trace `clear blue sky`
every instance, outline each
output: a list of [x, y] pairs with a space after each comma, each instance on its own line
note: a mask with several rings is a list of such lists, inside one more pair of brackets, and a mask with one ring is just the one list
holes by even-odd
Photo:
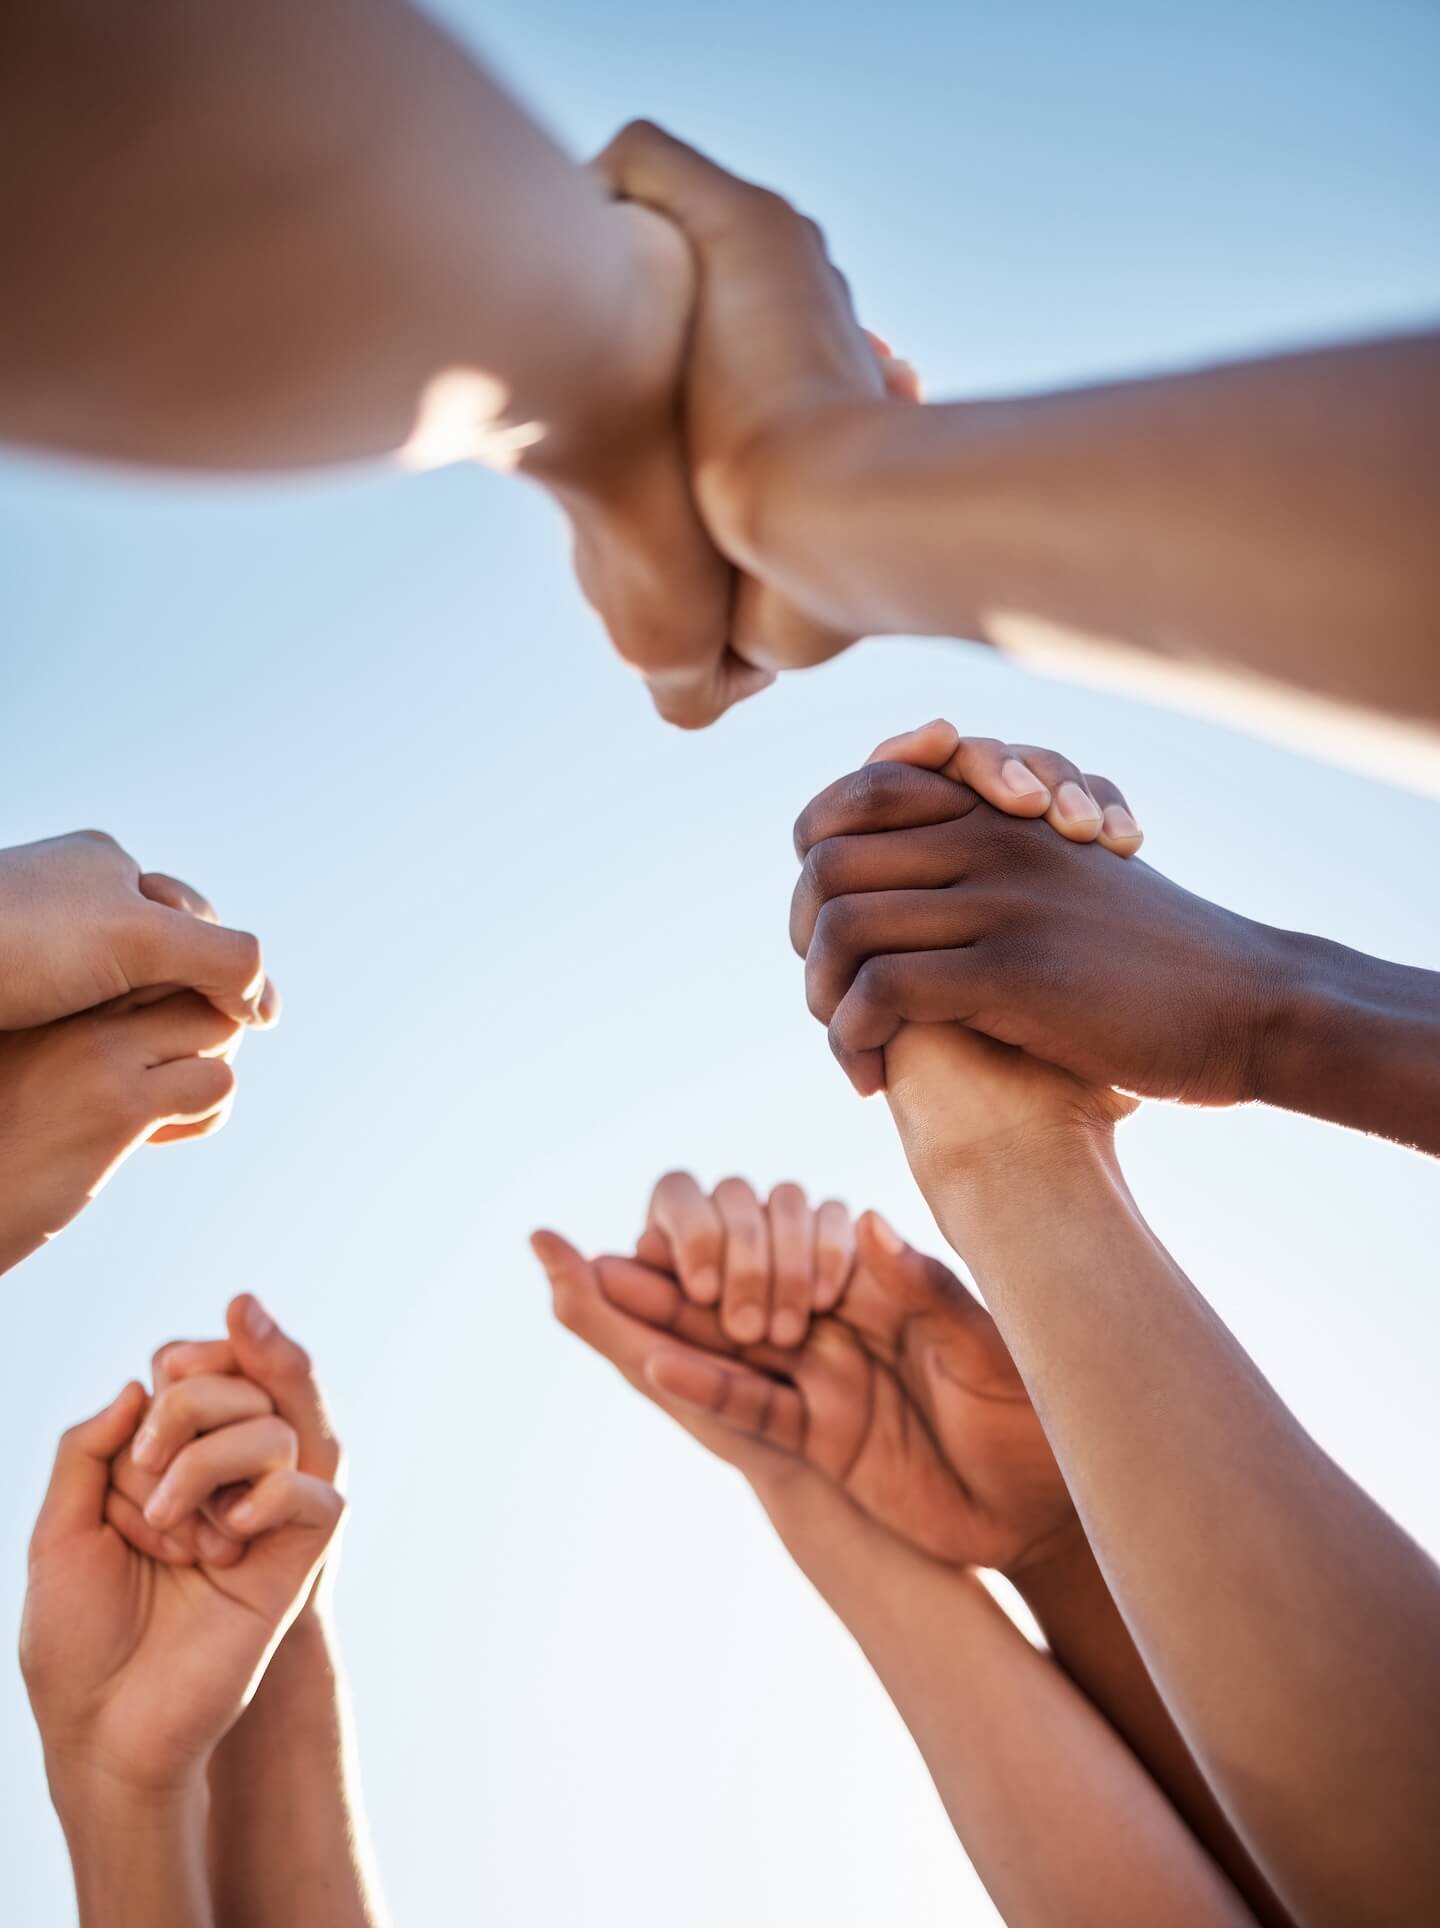
[[[852, 1648], [787, 1565], [742, 1489], [549, 1324], [524, 1234], [547, 1220], [598, 1246], [634, 1233], [650, 1180], [668, 1165], [801, 1179], [934, 1238], [880, 1108], [853, 1102], [805, 1011], [785, 935], [790, 823], [805, 798], [894, 729], [944, 711], [968, 727], [1057, 745], [1128, 786], [1162, 868], [1236, 908], [1418, 963], [1435, 963], [1437, 807], [1204, 724], [1030, 678], [974, 651], [938, 643], [879, 642], [770, 694], [699, 740], [666, 733], [612, 659], [567, 579], [562, 532], [545, 504], [518, 485], [466, 470], [409, 480], [373, 472], [269, 488], [160, 485], [12, 461], [0, 466], [0, 842], [99, 823], [263, 933], [289, 1005], [282, 1030], [246, 1046], [235, 1121], [215, 1143], [141, 1156], [57, 1246], [7, 1280], [0, 1525], [7, 1616], [18, 1614], [25, 1538], [57, 1430], [107, 1397], [165, 1337], [213, 1330], [232, 1290], [258, 1289], [312, 1346], [325, 1369], [354, 1463], [341, 1604], [379, 1848], [398, 1922], [614, 1925], [949, 1924], [992, 1920], [900, 1728]], [[1436, 11], [1425, 4], [690, 7], [506, 3], [448, 7], [579, 152], [645, 111], [791, 193], [824, 223], [865, 309], [946, 395], [1136, 370], [1440, 313]], [[1150, 1109], [1127, 1130], [1127, 1167], [1155, 1223], [1322, 1441], [1432, 1546], [1440, 1540], [1433, 1475], [1440, 1227], [1433, 1170], [1407, 1154], [1292, 1118]], [[19, 1923], [65, 1920], [67, 1877], [17, 1676], [0, 1672], [0, 1853]]]

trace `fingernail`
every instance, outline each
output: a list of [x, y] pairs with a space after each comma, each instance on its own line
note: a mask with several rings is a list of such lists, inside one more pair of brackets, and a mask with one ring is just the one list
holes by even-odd
[[1048, 788], [1030, 769], [1017, 759], [1011, 758], [1002, 764], [1000, 773], [1006, 788], [1017, 797], [1048, 795]]
[[1060, 785], [1055, 795], [1055, 804], [1059, 814], [1068, 822], [1076, 825], [1087, 822], [1100, 822], [1100, 813], [1090, 796], [1077, 784], [1072, 781], [1066, 781]]
[[162, 1485], [153, 1492], [144, 1507], [144, 1517], [150, 1525], [158, 1528], [172, 1523], [174, 1511], [172, 1494]]
[[771, 1323], [771, 1339], [775, 1345], [785, 1347], [798, 1346], [803, 1339], [806, 1327], [806, 1318], [797, 1308], [784, 1307], [776, 1311]]
[[257, 1342], [265, 1340], [275, 1329], [275, 1323], [258, 1300], [252, 1296], [245, 1311], [245, 1325], [250, 1337]]
[[891, 1256], [898, 1256], [904, 1249], [904, 1242], [900, 1236], [879, 1213], [871, 1213], [871, 1224], [874, 1237], [880, 1248]]
[[155, 1431], [146, 1426], [136, 1435], [131, 1451], [132, 1460], [141, 1468], [155, 1465], [158, 1460], [158, 1437]]
[[228, 1508], [225, 1518], [239, 1528], [245, 1528], [252, 1524], [255, 1518], [255, 1506], [249, 1499], [242, 1498]]
[[691, 1296], [695, 1302], [704, 1305], [714, 1304], [720, 1297], [721, 1283], [718, 1271], [712, 1266], [703, 1266], [696, 1269], [690, 1281]]
[[735, 1308], [728, 1322], [728, 1329], [731, 1337], [740, 1344], [758, 1343], [764, 1336], [766, 1328], [766, 1319], [764, 1309], [757, 1304], [746, 1304]]
[[1105, 809], [1103, 817], [1103, 826], [1105, 833], [1116, 840], [1132, 839], [1141, 836], [1139, 825], [1128, 809], [1112, 804]]

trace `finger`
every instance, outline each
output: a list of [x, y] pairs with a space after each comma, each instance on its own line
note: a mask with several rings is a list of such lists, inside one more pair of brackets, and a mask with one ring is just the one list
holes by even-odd
[[178, 1453], [143, 1509], [149, 1523], [167, 1531], [196, 1511], [222, 1486], [260, 1479], [266, 1472], [295, 1469], [299, 1445], [294, 1430], [275, 1413], [228, 1426], [194, 1440]]
[[720, 1322], [728, 1336], [741, 1345], [755, 1344], [764, 1338], [769, 1326], [771, 1291], [771, 1258], [768, 1223], [754, 1190], [744, 1179], [730, 1178], [718, 1184], [712, 1197], [724, 1227], [725, 1241], [720, 1308]]
[[959, 733], [953, 724], [942, 718], [937, 718], [927, 723], [889, 737], [882, 741], [865, 760], [867, 766], [881, 762], [898, 762], [939, 772], [944, 770], [959, 741]]
[[989, 929], [994, 907], [988, 891], [972, 887], [962, 890], [882, 891], [832, 899], [820, 909], [805, 959], [806, 1004], [813, 1016], [828, 1024], [865, 962], [880, 955], [948, 951], [977, 942]]
[[157, 1395], [174, 1381], [193, 1376], [233, 1373], [238, 1370], [233, 1349], [228, 1339], [208, 1341], [173, 1340], [160, 1347], [152, 1357], [152, 1385]]
[[[184, 1526], [176, 1533], [162, 1532], [151, 1525], [133, 1499], [112, 1486], [106, 1493], [104, 1518], [136, 1552], [147, 1558], [168, 1565], [183, 1566], [196, 1564], [197, 1551], [193, 1534], [187, 1536]], [[236, 1546], [233, 1552], [237, 1558], [242, 1550]]]
[[1049, 790], [1051, 800], [1044, 819], [1065, 838], [1082, 843], [1095, 841], [1102, 828], [1103, 813], [1082, 772], [1070, 759], [1040, 746], [1017, 744], [1008, 746], [1011, 758], [1032, 772]]
[[[135, 1465], [128, 1446], [111, 1463], [110, 1493], [125, 1499], [143, 1519], [143, 1510], [158, 1482], [157, 1477]], [[146, 1531], [157, 1545], [162, 1538], [175, 1550], [162, 1556], [174, 1564], [196, 1564], [202, 1556], [197, 1543], [197, 1529], [209, 1512], [207, 1502], [207, 1513], [193, 1516], [163, 1535], [147, 1525]], [[148, 1550], [133, 1533], [126, 1535], [141, 1552]]]
[[344, 1454], [308, 1352], [285, 1332], [254, 1294], [241, 1294], [227, 1307], [227, 1328], [239, 1371], [270, 1395], [276, 1411], [294, 1432], [299, 1444], [298, 1470], [337, 1484], [342, 1481]]
[[691, 1174], [677, 1170], [660, 1178], [652, 1195], [647, 1216], [647, 1232], [652, 1230], [665, 1238], [673, 1258], [674, 1267], [688, 1296], [699, 1305], [717, 1304], [721, 1298], [725, 1232], [719, 1211]]
[[722, 656], [699, 665], [647, 670], [644, 679], [657, 711], [665, 721], [681, 729], [696, 730], [708, 727], [730, 708], [771, 686], [776, 680], [775, 670], [746, 660], [729, 649]]
[[758, 579], [743, 575], [737, 583], [732, 623], [735, 652], [741, 660], [760, 667], [772, 682], [777, 671], [816, 667], [842, 653], [856, 641], [855, 633], [818, 622], [783, 594]]
[[163, 1064], [144, 1073], [140, 1090], [151, 1131], [170, 1125], [194, 1125], [228, 1112], [236, 1087], [236, 1075], [225, 1059], [196, 1057]]
[[922, 379], [914, 365], [906, 359], [891, 356], [881, 359], [880, 367], [887, 397], [891, 401], [906, 405], [921, 405], [924, 400]]
[[826, 1200], [817, 1209], [815, 1227], [815, 1260], [817, 1280], [815, 1307], [816, 1312], [829, 1311], [840, 1302], [851, 1277], [856, 1253], [856, 1234], [848, 1208], [837, 1200]]
[[1138, 851], [1144, 840], [1144, 834], [1122, 792], [1110, 779], [1090, 773], [1085, 780], [1103, 812], [1102, 829], [1098, 841], [1106, 848], [1122, 856], [1130, 856]]
[[969, 840], [951, 822], [902, 831], [837, 836], [815, 844], [806, 854], [792, 898], [789, 936], [798, 955], [806, 954], [822, 906], [832, 898], [873, 891], [937, 889], [964, 881], [970, 872]]
[[653, 123], [639, 119], [623, 127], [591, 165], [615, 196], [655, 208], [698, 237], [711, 236], [727, 227], [758, 191]]
[[883, 1289], [907, 1312], [945, 1312], [958, 1318], [985, 1317], [982, 1306], [945, 1264], [911, 1246], [878, 1212], [868, 1211], [856, 1222], [857, 1257]]
[[1054, 799], [1049, 785], [1016, 748], [995, 738], [957, 736], [954, 748], [942, 764], [935, 766], [952, 779], [967, 784], [988, 802], [1007, 814], [1028, 818], [1042, 816], [1050, 809]]
[[806, 806], [796, 823], [794, 834], [796, 853], [802, 861], [813, 846], [827, 838], [879, 831], [892, 831], [952, 822], [971, 813], [978, 800], [973, 793], [934, 772], [892, 762], [871, 762], [832, 783]]
[[133, 1435], [145, 1407], [144, 1388], [132, 1380], [102, 1411], [66, 1431], [59, 1441], [50, 1482], [36, 1522], [31, 1541], [32, 1554], [65, 1540], [101, 1526], [112, 1461]]
[[265, 1474], [224, 1509], [225, 1528], [246, 1541], [286, 1525], [332, 1532], [338, 1527], [346, 1505], [337, 1487], [322, 1478], [282, 1467]]
[[602, 1295], [608, 1303], [631, 1318], [705, 1350], [731, 1356], [741, 1354], [746, 1362], [762, 1369], [783, 1374], [793, 1365], [793, 1351], [765, 1343], [741, 1347], [724, 1332], [717, 1309], [693, 1305], [681, 1292], [671, 1276], [639, 1262], [605, 1254], [593, 1262]]
[[[635, 1388], [645, 1391], [642, 1366], [654, 1344], [654, 1332], [648, 1324], [613, 1305], [601, 1288], [598, 1267], [556, 1232], [540, 1230], [531, 1235], [531, 1248], [544, 1269], [551, 1288], [553, 1310], [557, 1321], [612, 1363]], [[675, 1301], [681, 1297], [672, 1283], [655, 1274], [658, 1285], [668, 1285]], [[665, 1300], [651, 1301], [663, 1309]], [[642, 1268], [631, 1266], [628, 1270], [638, 1273]]]
[[154, 1065], [194, 1057], [218, 1058], [232, 1053], [245, 1028], [216, 1010], [212, 1004], [194, 992], [176, 992], [125, 1015], [122, 1021], [116, 1020], [116, 1033], [128, 1047], [146, 1055]]
[[778, 1347], [796, 1347], [803, 1342], [817, 1294], [814, 1234], [814, 1218], [803, 1190], [793, 1183], [781, 1183], [772, 1189], [767, 1204], [772, 1281], [769, 1333], [771, 1342]]
[[231, 1019], [243, 1023], [257, 1020], [265, 979], [260, 941], [252, 934], [211, 923], [199, 916], [148, 900], [124, 940], [122, 962], [132, 983], [139, 985], [171, 984], [193, 989]]
[[828, 1036], [832, 1051], [861, 1095], [872, 1095], [884, 1086], [884, 1049], [905, 1021], [968, 1023], [988, 990], [988, 974], [974, 948], [872, 957], [862, 965], [830, 1022]]
[[225, 1127], [233, 1112], [233, 1102], [227, 1102], [205, 1117], [191, 1123], [164, 1125], [150, 1133], [146, 1142], [156, 1147], [212, 1136]]
[[788, 1454], [801, 1454], [805, 1438], [805, 1408], [797, 1390], [743, 1364], [672, 1345], [653, 1351], [643, 1366], [646, 1380], [665, 1400], [695, 1409], [740, 1434]]
[[145, 871], [138, 879], [138, 887], [142, 895], [155, 902], [174, 910], [188, 913], [212, 924], [218, 924], [219, 920], [212, 903], [201, 893], [180, 880], [163, 873]]
[[156, 1393], [130, 1451], [135, 1464], [152, 1474], [161, 1475], [184, 1445], [199, 1436], [240, 1421], [264, 1416], [276, 1410], [269, 1394], [248, 1379], [234, 1375], [199, 1375], [182, 1378]]

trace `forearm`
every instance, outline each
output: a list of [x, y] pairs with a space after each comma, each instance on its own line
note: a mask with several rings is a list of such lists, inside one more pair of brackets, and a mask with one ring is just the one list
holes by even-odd
[[905, 408], [859, 402], [775, 433], [750, 459], [720, 508], [741, 561], [840, 627], [891, 633], [952, 633], [1009, 643], [1023, 628], [1119, 643], [1163, 657], [1253, 672], [1334, 699], [1440, 722], [1440, 576], [1433, 513], [1440, 469], [1440, 335], [1327, 350], [1015, 401]]
[[1280, 936], [1291, 965], [1274, 1022], [1256, 1051], [1256, 1097], [1275, 1105], [1373, 1133], [1433, 1154], [1440, 1154], [1440, 974], [1382, 961], [1315, 937], [1285, 933]]
[[1010, 1577], [1033, 1614], [1056, 1662], [1134, 1753], [1196, 1837], [1230, 1879], [1264, 1928], [1290, 1928], [1293, 1922], [1220, 1807], [1153, 1683], [1087, 1543], [1078, 1532], [1074, 1541]]
[[0, 230], [6, 234], [6, 295], [0, 327], [0, 435], [144, 463], [242, 467], [328, 462], [395, 451], [411, 437], [429, 384], [450, 369], [480, 371], [500, 384], [502, 425], [575, 422], [626, 297], [625, 233], [595, 185], [457, 45], [400, 0], [159, 1], [118, 11], [97, 0], [23, 0], [0, 26]]
[[361, 1800], [343, 1681], [332, 1642], [318, 1615], [307, 1609], [281, 1643], [248, 1710], [217, 1751], [211, 1765], [209, 1855], [217, 1928], [278, 1928], [301, 1919], [317, 1928], [377, 1928], [383, 1917]]
[[1068, 1928], [1237, 1923], [1251, 1920], [1236, 1895], [1114, 1733], [1053, 1663], [1029, 1645], [973, 1576], [937, 1564], [875, 1527], [845, 1501], [819, 1519], [811, 1505], [782, 1501], [766, 1507], [787, 1547], [867, 1655], [919, 1747], [964, 1848], [1009, 1927], [1064, 1924]]
[[1422, 1920], [1440, 1875], [1428, 1790], [1440, 1783], [1440, 1669], [1433, 1634], [1440, 1617], [1440, 1577], [1431, 1561], [1314, 1445], [1143, 1223], [1108, 1149], [1091, 1143], [1041, 1169], [941, 1170], [932, 1151], [916, 1156], [916, 1173], [949, 1239], [968, 1260], [1024, 1376], [1110, 1589], [1177, 1724], [1233, 1823], [1287, 1905], [1308, 1924]]
[[184, 1788], [145, 1794], [115, 1789], [88, 1779], [79, 1785], [51, 1778], [52, 1793], [65, 1833], [75, 1878], [79, 1928], [215, 1928], [204, 1861], [206, 1794], [203, 1778]]

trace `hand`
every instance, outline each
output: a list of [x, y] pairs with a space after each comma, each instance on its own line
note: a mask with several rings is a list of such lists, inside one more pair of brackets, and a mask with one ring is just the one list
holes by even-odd
[[856, 1226], [858, 1258], [839, 1312], [817, 1318], [799, 1350], [733, 1346], [713, 1312], [688, 1302], [673, 1276], [621, 1257], [588, 1261], [554, 1233], [537, 1234], [533, 1245], [552, 1283], [556, 1315], [704, 1444], [741, 1470], [765, 1499], [818, 1476], [881, 1525], [930, 1555], [955, 1564], [992, 1566], [1014, 1574], [1080, 1532], [1069, 1497], [1022, 1384], [988, 1314], [944, 1267], [909, 1248], [874, 1214]]
[[762, 661], [768, 643], [821, 659], [852, 641], [821, 628], [769, 588], [737, 576], [706, 533], [692, 494], [682, 411], [682, 381], [695, 292], [695, 268], [690, 248], [675, 226], [640, 207], [618, 204], [611, 210], [617, 252], [628, 259], [629, 304], [605, 345], [606, 365], [595, 382], [595, 402], [581, 420], [555, 427], [520, 457], [520, 467], [553, 493], [571, 521], [578, 580], [623, 658], [641, 671], [661, 716], [683, 728], [703, 728], [736, 703], [769, 686], [775, 675]]
[[[135, 1437], [113, 1462], [107, 1518], [138, 1551], [169, 1564], [231, 1566], [244, 1557], [245, 1541], [228, 1523], [228, 1507], [239, 1491], [225, 1488], [182, 1517], [170, 1517], [162, 1528], [151, 1523], [147, 1512], [166, 1474], [192, 1441], [219, 1428], [277, 1415], [295, 1439], [295, 1473], [344, 1491], [344, 1456], [307, 1355], [277, 1327], [257, 1301], [247, 1296], [231, 1306], [226, 1339], [169, 1342], [152, 1357], [152, 1397]], [[334, 1543], [300, 1611], [323, 1608], [333, 1588]]]
[[674, 1275], [693, 1304], [718, 1307], [718, 1323], [731, 1341], [741, 1345], [769, 1338], [775, 1346], [796, 1346], [804, 1339], [811, 1312], [830, 1309], [842, 1295], [853, 1264], [855, 1235], [845, 1206], [831, 1199], [812, 1210], [801, 1187], [792, 1183], [777, 1185], [763, 1204], [745, 1179], [726, 1179], [708, 1196], [689, 1173], [672, 1171], [656, 1183], [636, 1258]]
[[97, 831], [85, 831], [0, 851], [0, 1030], [36, 1027], [141, 990], [191, 988], [236, 1022], [270, 1024], [279, 1014], [279, 997], [263, 974], [259, 941], [251, 935], [220, 926], [209, 903], [187, 885], [158, 873], [144, 872], [110, 836]]
[[791, 941], [806, 960], [807, 1002], [829, 1029], [831, 1046], [859, 1091], [869, 1094], [885, 1085], [885, 1050], [905, 1021], [960, 1023], [1071, 1072], [1084, 1084], [1203, 1104], [1236, 1104], [1258, 1094], [1261, 1055], [1294, 981], [1285, 935], [1193, 897], [1138, 860], [1118, 861], [1110, 850], [1065, 841], [987, 806], [970, 790], [925, 769], [875, 762], [824, 790], [802, 813], [794, 833], [803, 868], [791, 909]]
[[1003, 813], [1024, 818], [1041, 817], [1072, 842], [1096, 842], [1122, 856], [1133, 855], [1143, 843], [1143, 834], [1120, 789], [1107, 777], [1083, 773], [1069, 759], [1049, 749], [979, 737], [962, 737], [950, 722], [940, 719], [885, 740], [868, 757], [865, 764], [902, 763], [933, 771], [966, 786]]
[[[172, 1565], [138, 1550], [109, 1520], [116, 1507], [112, 1463], [134, 1435], [145, 1410], [145, 1392], [133, 1382], [103, 1412], [65, 1435], [32, 1541], [21, 1641], [22, 1667], [59, 1804], [95, 1785], [158, 1794], [191, 1785], [222, 1737], [240, 1715], [270, 1655], [305, 1598], [339, 1527], [344, 1502], [332, 1484], [297, 1472], [298, 1440], [279, 1415], [233, 1419], [179, 1449], [148, 1509], [147, 1524], [164, 1532], [222, 1490], [247, 1487], [224, 1505], [227, 1532], [246, 1541], [243, 1558], [228, 1567]], [[290, 1391], [309, 1382], [308, 1361], [285, 1341], [285, 1386]], [[265, 1318], [252, 1300], [240, 1299], [230, 1309], [232, 1341], [242, 1321]]]
[[228, 1119], [236, 1084], [231, 1062], [245, 1029], [192, 991], [147, 1003], [136, 997], [37, 1028], [0, 1033], [0, 1272], [19, 1262], [72, 1222], [129, 1154], [145, 1141], [170, 1142], [211, 1134]]
[[[684, 232], [698, 268], [693, 317], [688, 312], [683, 431], [695, 501], [709, 534], [729, 560], [748, 567], [745, 523], [750, 511], [747, 479], [753, 452], [787, 416], [836, 402], [917, 402], [918, 388], [912, 371], [855, 321], [845, 284], [829, 264], [820, 231], [773, 195], [738, 180], [647, 122], [624, 128], [594, 165], [619, 200], [655, 209]], [[771, 671], [810, 666], [842, 652], [855, 638], [751, 575], [741, 580], [734, 613], [734, 648], [745, 661]]]

